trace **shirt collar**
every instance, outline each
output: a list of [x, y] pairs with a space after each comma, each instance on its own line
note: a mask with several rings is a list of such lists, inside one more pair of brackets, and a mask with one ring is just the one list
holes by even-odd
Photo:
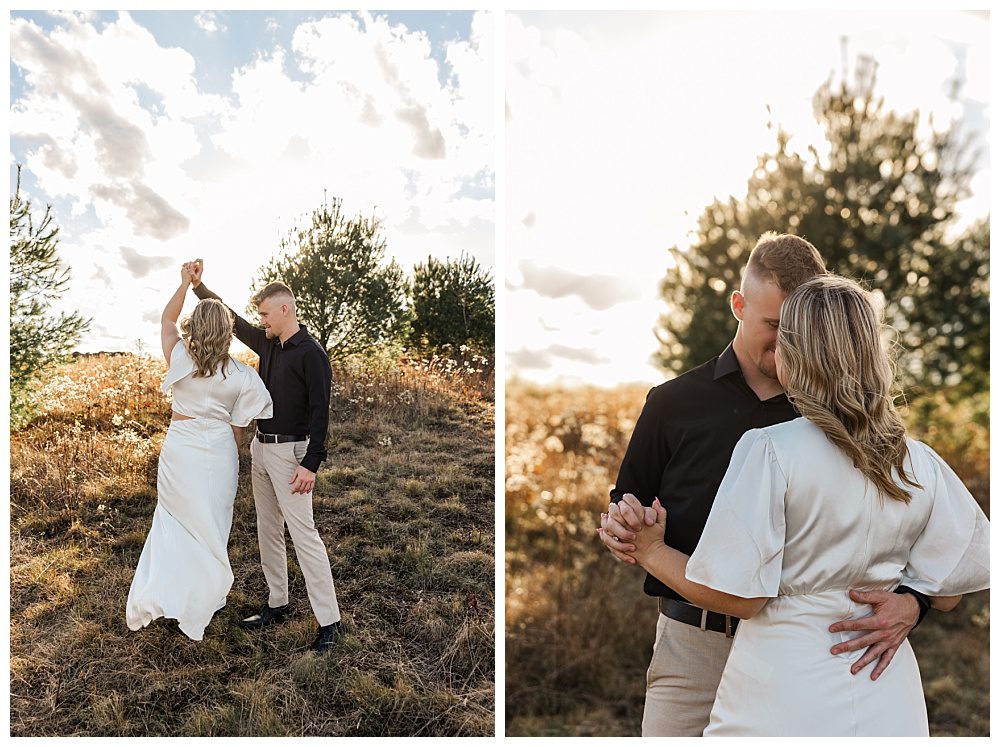
[[733, 349], [732, 343], [730, 343], [717, 359], [714, 372], [714, 381], [736, 372], [742, 373], [740, 369], [738, 360]]
[[286, 341], [282, 344], [278, 341], [282, 348], [290, 344], [297, 345], [301, 344], [309, 335], [307, 329], [303, 324], [299, 323], [299, 330]]
[[[734, 373], [739, 373], [740, 378], [749, 391], [749, 385], [745, 385], [745, 379], [734, 351], [731, 342], [717, 359], [714, 372], [714, 380], [718, 380], [723, 377], [730, 375]], [[767, 400], [763, 400], [760, 402], [779, 402], [783, 401], [787, 402], [787, 395], [782, 392]]]

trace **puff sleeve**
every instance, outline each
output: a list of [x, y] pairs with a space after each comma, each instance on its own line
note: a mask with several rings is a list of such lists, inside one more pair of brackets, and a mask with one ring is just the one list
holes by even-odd
[[782, 565], [785, 534], [784, 501], [787, 482], [778, 462], [770, 438], [765, 431], [756, 429], [746, 432], [735, 447], [729, 466], [720, 486], [701, 538], [687, 565], [686, 572], [687, 579], [719, 591], [745, 598], [774, 597], [778, 594]]
[[967, 488], [943, 459], [927, 445], [921, 444], [932, 461], [936, 474], [931, 488], [932, 504], [927, 522], [911, 548], [908, 562], [903, 571], [902, 584], [930, 596], [952, 596], [989, 588], [989, 521]]
[[167, 394], [172, 386], [177, 382], [189, 375], [195, 372], [195, 363], [188, 353], [183, 340], [178, 340], [171, 352], [170, 363], [161, 388], [162, 394]]
[[247, 368], [243, 370], [244, 380], [241, 391], [233, 407], [230, 421], [233, 426], [246, 427], [252, 420], [272, 418], [273, 414], [273, 405], [271, 397], [259, 375], [253, 369]]

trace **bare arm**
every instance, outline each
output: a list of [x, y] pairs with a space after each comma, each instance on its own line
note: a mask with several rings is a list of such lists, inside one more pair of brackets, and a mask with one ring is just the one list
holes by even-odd
[[[685, 574], [689, 556], [663, 543], [666, 517], [665, 510], [656, 499], [653, 505], [656, 515], [656, 524], [639, 531], [634, 541], [636, 549], [631, 553], [646, 571], [680, 594], [691, 603], [709, 610], [744, 619], [752, 617], [759, 612], [768, 601], [767, 597], [745, 598], [729, 594], [688, 580]], [[622, 503], [635, 503], [632, 508], [638, 513], [642, 507], [633, 496], [625, 496]], [[613, 514], [619, 507], [614, 504], [610, 509]]]
[[188, 286], [192, 283], [190, 273], [182, 268], [181, 274], [182, 278], [181, 283], [167, 303], [161, 315], [161, 345], [164, 358], [169, 366], [171, 353], [180, 337], [177, 322], [181, 312]]
[[245, 429], [246, 428], [238, 426], [232, 425], [231, 426], [233, 433], [237, 448], [241, 447], [243, 440]]
[[641, 563], [645, 570], [672, 588], [693, 604], [709, 610], [744, 619], [754, 617], [764, 606], [769, 598], [744, 598], [725, 593], [688, 580], [685, 575], [686, 568], [689, 557], [677, 550], [661, 543], [659, 547], [648, 553]]

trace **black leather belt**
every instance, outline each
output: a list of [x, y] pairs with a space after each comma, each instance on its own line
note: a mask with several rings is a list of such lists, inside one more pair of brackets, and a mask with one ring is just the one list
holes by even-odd
[[281, 443], [305, 441], [310, 437], [306, 436], [287, 435], [275, 434], [266, 434], [257, 432], [257, 440], [264, 443]]
[[707, 630], [725, 633], [727, 638], [733, 636], [740, 619], [706, 610], [682, 601], [664, 597], [658, 597], [658, 612], [672, 619]]

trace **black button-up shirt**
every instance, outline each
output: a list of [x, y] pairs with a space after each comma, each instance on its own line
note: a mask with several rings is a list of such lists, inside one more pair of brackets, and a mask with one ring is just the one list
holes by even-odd
[[[799, 416], [783, 393], [764, 401], [760, 400], [744, 379], [733, 349], [730, 344], [718, 357], [650, 390], [629, 442], [611, 497], [617, 503], [626, 492], [635, 495], [643, 505], [650, 505], [657, 496], [666, 510], [666, 544], [690, 555], [697, 545], [736, 444], [746, 431], [792, 420]], [[643, 584], [648, 595], [684, 599], [679, 594], [648, 573]]]
[[[262, 433], [302, 436], [309, 436], [308, 450], [299, 464], [315, 473], [326, 458], [326, 437], [328, 428], [332, 371], [328, 355], [301, 323], [299, 330], [282, 344], [277, 337], [268, 339], [264, 329], [251, 324], [230, 308], [235, 318], [235, 336], [260, 357], [259, 373], [273, 401], [273, 418], [257, 420], [258, 430]], [[194, 289], [197, 297], [221, 299], [201, 283]]]

